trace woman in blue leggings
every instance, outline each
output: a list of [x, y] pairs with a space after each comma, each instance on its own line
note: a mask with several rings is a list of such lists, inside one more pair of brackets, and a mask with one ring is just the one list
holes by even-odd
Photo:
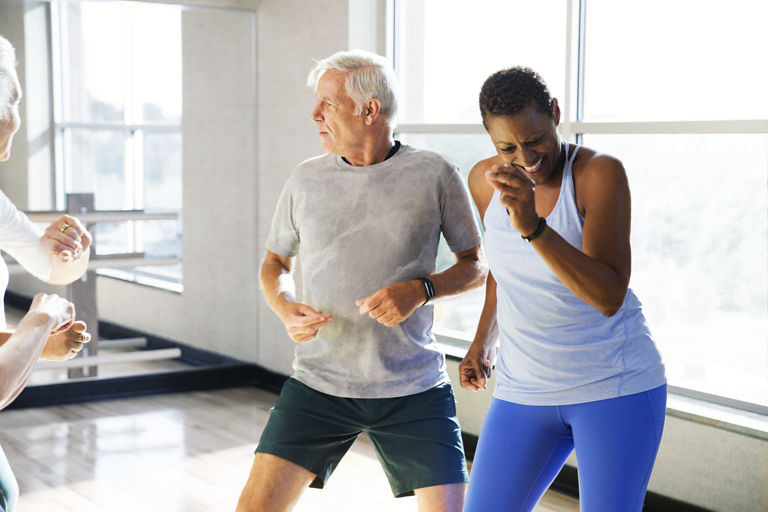
[[[483, 425], [471, 472], [465, 511], [532, 511], [574, 448], [578, 462], [581, 510], [585, 512], [640, 512], [662, 433], [666, 403], [666, 384], [664, 368], [645, 321], [639, 300], [628, 286], [630, 275], [630, 196], [625, 171], [619, 159], [563, 141], [556, 130], [560, 119], [560, 107], [539, 75], [531, 69], [519, 67], [499, 71], [487, 79], [479, 95], [483, 121], [498, 154], [475, 165], [469, 176], [470, 190], [485, 227], [485, 248], [490, 268], [483, 311], [474, 340], [459, 368], [463, 387], [483, 390], [495, 366], [497, 382], [491, 406]], [[495, 352], [499, 340], [498, 362]]]

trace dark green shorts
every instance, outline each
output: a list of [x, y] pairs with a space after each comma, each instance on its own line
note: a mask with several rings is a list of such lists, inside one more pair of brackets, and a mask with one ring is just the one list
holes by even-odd
[[342, 458], [361, 432], [368, 434], [396, 497], [412, 495], [414, 489], [467, 481], [467, 471], [453, 393], [450, 384], [446, 383], [421, 393], [395, 398], [373, 399], [342, 398], [318, 392], [294, 379], [289, 379], [285, 384], [263, 432], [256, 452], [268, 453], [298, 464], [317, 475], [310, 487], [322, 488]]

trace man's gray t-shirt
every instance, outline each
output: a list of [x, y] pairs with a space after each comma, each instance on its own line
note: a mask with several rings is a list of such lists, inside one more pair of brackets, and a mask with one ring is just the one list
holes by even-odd
[[312, 388], [331, 395], [356, 398], [383, 398], [403, 396], [422, 392], [448, 380], [444, 357], [432, 336], [433, 306], [420, 307], [405, 321], [392, 327], [383, 326], [367, 315], [361, 315], [355, 302], [389, 285], [426, 276], [434, 272], [438, 245], [441, 231], [453, 253], [480, 246], [481, 241], [466, 188], [456, 168], [437, 153], [403, 145], [391, 158], [372, 166], [351, 166], [338, 156], [325, 155], [302, 162], [291, 174], [281, 194], [266, 244], [267, 249], [283, 257], [298, 256], [301, 267], [301, 293], [298, 300], [327, 315], [333, 315], [333, 320], [321, 328], [314, 339], [296, 345], [293, 377]]

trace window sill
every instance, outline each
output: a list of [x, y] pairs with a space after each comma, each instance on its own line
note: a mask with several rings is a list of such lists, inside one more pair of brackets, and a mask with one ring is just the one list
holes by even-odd
[[183, 284], [136, 274], [128, 270], [109, 268], [101, 268], [96, 271], [99, 276], [120, 280], [143, 286], [159, 289], [178, 294], [183, 293]]
[[433, 332], [442, 350], [447, 357], [452, 360], [461, 361], [466, 353], [468, 347], [473, 340], [470, 336], [463, 332], [439, 327], [433, 327]]
[[670, 391], [668, 395], [667, 408], [667, 415], [701, 424], [768, 441], [768, 415], [744, 410], [689, 397], [680, 395]]
[[[768, 415], [741, 409], [683, 395], [675, 392], [674, 386], [670, 386], [667, 404], [667, 415], [700, 424], [768, 441]], [[461, 361], [465, 354], [467, 346], [473, 340], [464, 333], [435, 327], [434, 332], [440, 346], [448, 359], [457, 362]]]

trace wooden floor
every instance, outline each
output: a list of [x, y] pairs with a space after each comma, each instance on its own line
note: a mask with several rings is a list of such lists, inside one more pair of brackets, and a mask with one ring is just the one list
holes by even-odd
[[[20, 512], [208, 512], [233, 511], [251, 465], [252, 453], [276, 396], [253, 388], [237, 388], [217, 391], [165, 395], [34, 409], [0, 411], [0, 442], [16, 474], [21, 490]], [[415, 498], [394, 499], [367, 438], [361, 437], [339, 466], [324, 490], [307, 489], [295, 511], [300, 512], [363, 512], [417, 511]], [[535, 511], [540, 512], [578, 512], [578, 501], [550, 492]]]

